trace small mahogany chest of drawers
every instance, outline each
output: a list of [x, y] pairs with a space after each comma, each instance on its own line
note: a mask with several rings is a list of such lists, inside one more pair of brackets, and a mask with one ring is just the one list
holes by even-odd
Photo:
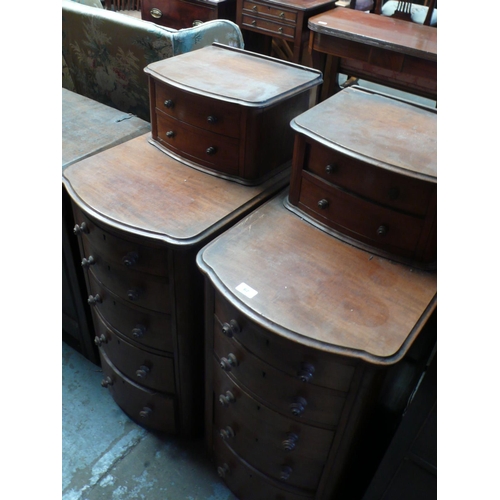
[[436, 268], [437, 182], [437, 115], [435, 110], [418, 106], [354, 87], [344, 90], [292, 120], [291, 125], [296, 132], [296, 137], [288, 207], [319, 227], [350, 243], [386, 257], [419, 267], [431, 269]]
[[169, 28], [180, 29], [187, 28], [200, 23], [216, 19], [227, 19], [235, 22], [236, 0], [142, 0], [141, 7], [141, 18]]
[[[389, 386], [391, 368], [405, 364], [417, 340], [429, 337], [425, 326], [436, 309], [436, 273], [410, 268], [352, 246], [324, 232], [285, 208], [286, 193], [278, 195], [207, 245], [197, 256], [198, 265], [206, 277], [206, 416], [206, 442], [219, 474], [239, 500], [327, 500], [351, 497], [338, 495], [347, 476], [354, 474], [358, 482], [364, 477], [358, 463], [373, 449], [366, 435], [382, 385]], [[380, 433], [376, 428], [370, 437]]]
[[203, 280], [196, 266], [195, 257], [201, 247], [286, 185], [288, 178], [285, 171], [276, 175], [257, 187], [245, 186], [206, 174], [178, 162], [151, 145], [146, 134], [71, 165], [63, 172], [63, 183], [71, 198], [76, 225], [74, 231], [78, 239], [95, 330], [95, 341], [98, 346], [104, 374], [102, 384], [108, 388], [118, 405], [133, 419], [146, 427], [159, 431], [193, 434], [199, 432], [203, 405]]
[[289, 125], [291, 119], [308, 109], [316, 101], [316, 90], [322, 79], [319, 71], [222, 45], [214, 45], [150, 64], [145, 70], [149, 74], [152, 135], [151, 142], [167, 154], [195, 168], [248, 185], [258, 184], [291, 164], [294, 137]]

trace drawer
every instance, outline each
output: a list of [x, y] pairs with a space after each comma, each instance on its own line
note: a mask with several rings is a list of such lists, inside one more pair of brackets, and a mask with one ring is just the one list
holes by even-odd
[[[75, 213], [75, 220], [78, 227], [77, 231], [78, 235], [82, 240], [88, 257], [90, 253], [89, 246], [101, 255], [108, 261], [119, 269], [131, 269], [159, 276], [168, 277], [168, 253], [163, 249], [140, 244], [115, 236], [99, 226], [82, 211], [73, 204], [73, 208]], [[79, 230], [83, 223], [83, 230]]]
[[212, 169], [230, 174], [237, 174], [239, 170], [239, 140], [229, 137], [213, 133], [187, 124], [181, 121], [175, 120], [162, 113], [156, 112], [158, 135], [158, 139], [162, 145], [183, 157], [196, 162], [204, 166]]
[[205, 22], [213, 19], [217, 19], [217, 8], [213, 5], [191, 2], [187, 2], [183, 0], [142, 0], [141, 9], [141, 18], [173, 29], [181, 29], [193, 26], [195, 21], [200, 21]]
[[217, 134], [224, 135], [235, 138], [240, 137], [240, 128], [241, 108], [239, 105], [230, 103], [184, 91], [175, 87], [155, 81], [156, 108], [171, 117], [181, 121]]
[[94, 312], [93, 316], [96, 329], [96, 342], [114, 366], [127, 377], [140, 385], [163, 392], [175, 393], [174, 361], [171, 357], [163, 356], [142, 350], [121, 338], [106, 327], [98, 313]]
[[[341, 362], [333, 355], [298, 345], [271, 333], [253, 323], [245, 315], [216, 293], [215, 298], [215, 308], [214, 331], [223, 333], [230, 338], [234, 338], [254, 355], [290, 376], [299, 378], [313, 384], [339, 391], [348, 392], [354, 373], [356, 365]], [[285, 351], [287, 356], [282, 356]]]
[[336, 151], [316, 143], [310, 143], [306, 141], [306, 156], [304, 164], [304, 168], [328, 182], [383, 205], [424, 217], [427, 212], [432, 195], [436, 189], [435, 184], [398, 174], [351, 158]]
[[135, 307], [128, 304], [105, 288], [90, 275], [89, 277], [90, 291], [90, 295], [94, 298], [98, 295], [100, 300], [91, 302], [91, 306], [99, 312], [100, 316], [116, 330], [128, 338], [144, 346], [162, 351], [169, 352], [173, 352], [173, 341], [171, 321], [170, 315]]
[[410, 257], [414, 254], [424, 225], [423, 219], [408, 215], [373, 203], [340, 189], [326, 185], [323, 181], [317, 179], [303, 171], [299, 200], [299, 207], [328, 226], [359, 240], [390, 252], [397, 252]]
[[215, 466], [219, 475], [224, 481], [233, 494], [240, 500], [307, 500], [315, 498], [313, 492], [287, 486], [284, 482], [271, 479], [261, 473], [243, 460], [220, 440], [214, 438], [214, 445], [213, 450]]
[[103, 372], [103, 378], [102, 385], [108, 389], [114, 400], [123, 411], [132, 419], [136, 422], [150, 429], [162, 432], [173, 433], [177, 431], [176, 418], [176, 406], [175, 397], [148, 389], [141, 386], [126, 377], [116, 369], [104, 352], [100, 350], [101, 365]]
[[242, 28], [249, 27], [259, 30], [266, 34], [274, 36], [280, 36], [286, 38], [294, 39], [295, 35], [295, 27], [284, 24], [277, 21], [275, 22], [271, 20], [252, 17], [253, 16], [243, 15], [242, 18]]
[[[292, 471], [286, 482], [291, 485], [307, 489], [316, 489], [334, 437], [333, 431], [306, 425], [285, 417], [259, 403], [234, 384], [230, 386], [221, 382], [224, 378], [215, 362], [214, 385], [218, 390], [214, 404], [214, 429], [218, 433], [215, 439], [221, 439], [248, 463], [265, 474], [277, 479], [281, 479], [281, 466], [291, 467]], [[224, 405], [217, 401], [219, 394], [225, 394], [231, 386], [236, 402]]]
[[[231, 341], [223, 335], [216, 332], [214, 336], [214, 352], [219, 363], [218, 370], [234, 379], [240, 386], [264, 402], [272, 409], [290, 417], [294, 417], [313, 425], [320, 425], [332, 429], [338, 424], [345, 402], [345, 393], [335, 391], [303, 382], [280, 371], [251, 354], [236, 341]], [[229, 362], [233, 360], [233, 365]]]
[[275, 7], [261, 4], [246, 0], [243, 0], [243, 14], [250, 14], [255, 17], [262, 18], [262, 19], [269, 18], [273, 19], [277, 21], [285, 21], [292, 24], [296, 24], [297, 20], [297, 12], [284, 9], [279, 7]]

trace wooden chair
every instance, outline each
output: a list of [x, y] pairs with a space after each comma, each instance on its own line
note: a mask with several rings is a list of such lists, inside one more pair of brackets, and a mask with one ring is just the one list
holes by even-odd
[[376, 0], [374, 12], [376, 14], [392, 17], [429, 26], [437, 26], [437, 17], [436, 0], [426, 0], [423, 5], [407, 1], [386, 0]]

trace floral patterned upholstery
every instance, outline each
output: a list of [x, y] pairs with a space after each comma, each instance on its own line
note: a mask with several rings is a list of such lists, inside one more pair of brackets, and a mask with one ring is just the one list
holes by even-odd
[[63, 87], [125, 112], [133, 114], [145, 120], [150, 121], [148, 81], [144, 68], [150, 63], [209, 45], [216, 42], [240, 48], [244, 47], [241, 31], [237, 25], [227, 20], [215, 20], [206, 22], [195, 27], [178, 30], [162, 27], [153, 23], [103, 9], [92, 7], [68, 0], [62, 0], [62, 29]]

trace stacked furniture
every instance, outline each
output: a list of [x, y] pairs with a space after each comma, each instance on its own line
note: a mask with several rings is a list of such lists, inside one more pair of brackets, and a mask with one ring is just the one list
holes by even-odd
[[206, 417], [206, 441], [218, 471], [234, 494], [242, 500], [269, 498], [289, 500], [355, 498], [356, 486], [366, 485], [371, 473], [368, 457], [384, 445], [376, 443], [382, 431], [375, 418], [382, 407], [401, 414], [435, 343], [434, 321], [437, 301], [435, 264], [436, 250], [436, 112], [363, 90], [346, 89], [291, 121], [296, 134], [290, 191], [278, 195], [206, 246], [198, 255], [196, 262], [206, 277]]

